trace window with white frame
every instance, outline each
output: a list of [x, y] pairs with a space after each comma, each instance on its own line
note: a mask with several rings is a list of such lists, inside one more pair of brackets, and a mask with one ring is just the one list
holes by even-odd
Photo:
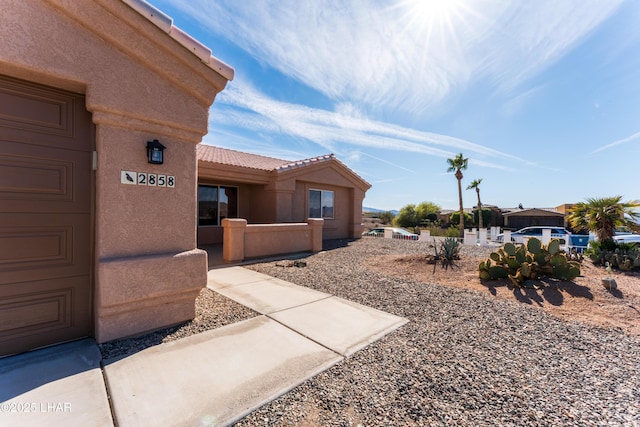
[[213, 185], [198, 185], [198, 226], [217, 225], [221, 225], [222, 219], [229, 218], [237, 218], [238, 214], [238, 188], [236, 187]]
[[309, 218], [313, 218], [334, 219], [334, 191], [311, 189], [309, 192]]

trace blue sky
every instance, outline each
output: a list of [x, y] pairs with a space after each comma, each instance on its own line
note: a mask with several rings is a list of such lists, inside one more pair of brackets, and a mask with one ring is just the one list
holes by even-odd
[[[622, 195], [624, 200], [640, 199], [640, 117], [640, 1], [543, 0], [527, 1], [487, 0], [188, 0], [153, 0], [149, 2], [173, 18], [174, 24], [211, 48], [215, 56], [235, 68], [235, 77], [212, 104], [206, 144], [285, 159], [297, 160], [332, 153], [371, 184], [363, 205], [383, 209], [395, 209], [429, 200], [445, 208], [457, 208], [457, 184], [454, 175], [446, 172], [447, 160], [461, 151], [470, 163], [464, 174], [463, 189], [473, 180], [481, 178], [481, 202], [502, 207], [552, 207], [589, 198]], [[477, 203], [475, 191], [463, 191], [465, 208]]]

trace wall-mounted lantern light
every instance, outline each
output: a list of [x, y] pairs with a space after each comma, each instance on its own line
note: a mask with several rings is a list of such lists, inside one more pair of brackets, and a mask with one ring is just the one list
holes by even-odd
[[163, 151], [166, 147], [160, 143], [156, 138], [152, 141], [147, 141], [147, 145], [148, 163], [155, 164], [163, 164]]

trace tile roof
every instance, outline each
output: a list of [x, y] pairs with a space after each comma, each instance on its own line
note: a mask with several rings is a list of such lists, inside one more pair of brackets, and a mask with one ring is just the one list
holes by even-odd
[[312, 158], [297, 161], [289, 162], [276, 168], [277, 172], [282, 172], [302, 167], [320, 163], [326, 161], [336, 158], [333, 154], [327, 154], [329, 155], [324, 155]]
[[197, 156], [198, 160], [214, 163], [226, 165], [236, 166], [260, 170], [271, 171], [291, 163], [291, 161], [279, 159], [232, 150], [203, 144], [197, 145]]
[[501, 209], [503, 213], [503, 214], [507, 215], [519, 213], [536, 210], [549, 212], [552, 213], [561, 214], [563, 213], [559, 212], [557, 208], [503, 208]]
[[270, 171], [282, 172], [331, 160], [337, 160], [333, 154], [322, 155], [312, 158], [294, 161], [280, 159], [237, 151], [203, 144], [197, 145], [197, 159], [208, 162], [227, 165]]
[[371, 185], [365, 181], [332, 154], [328, 154], [302, 160], [294, 161], [280, 159], [237, 151], [204, 144], [199, 144], [197, 147], [197, 160], [217, 164], [233, 166], [279, 173], [331, 161], [336, 163], [359, 179], [370, 189]]

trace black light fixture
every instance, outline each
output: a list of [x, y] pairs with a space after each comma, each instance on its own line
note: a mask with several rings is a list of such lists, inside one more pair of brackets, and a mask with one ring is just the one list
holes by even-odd
[[166, 147], [160, 143], [156, 138], [152, 141], [147, 141], [147, 145], [148, 163], [153, 164], [163, 164], [163, 151]]

